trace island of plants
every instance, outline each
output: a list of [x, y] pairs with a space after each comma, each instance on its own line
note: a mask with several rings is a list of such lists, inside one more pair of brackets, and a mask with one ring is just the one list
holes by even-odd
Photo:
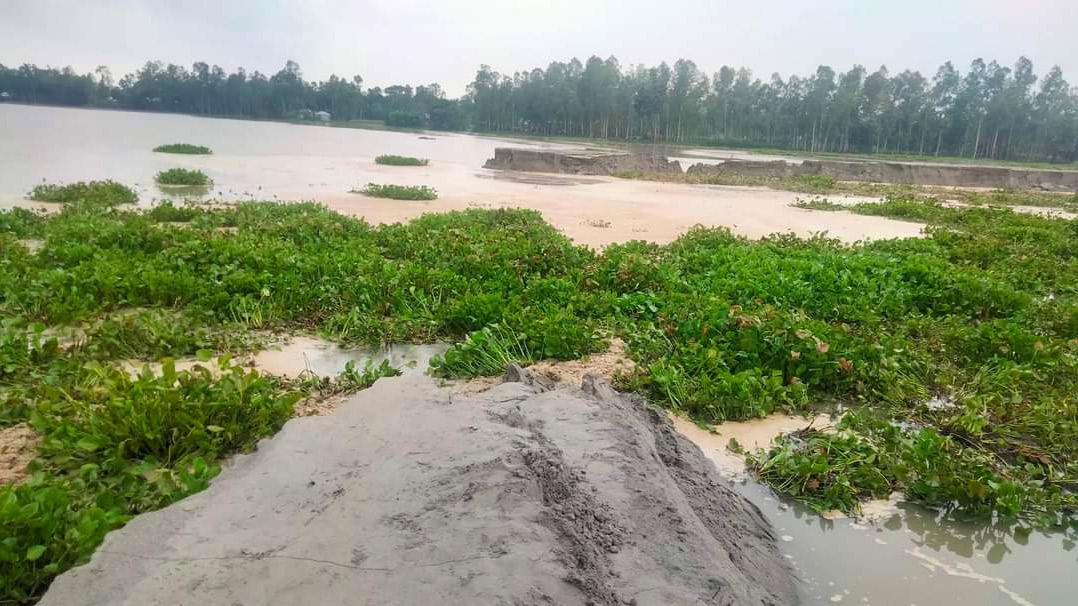
[[154, 152], [163, 153], [183, 154], [194, 155], [208, 155], [213, 153], [209, 147], [184, 143], [174, 143], [159, 146], [153, 149]]
[[403, 166], [426, 166], [430, 163], [428, 159], [396, 155], [380, 155], [375, 158], [375, 163], [380, 165]]
[[79, 182], [67, 184], [42, 184], [35, 186], [28, 196], [32, 200], [45, 202], [71, 204], [115, 206], [123, 204], [134, 204], [137, 200], [137, 195], [131, 188], [111, 180]]
[[[1021, 529], [1052, 528], [1078, 535], [1078, 222], [983, 207], [953, 208], [909, 196], [853, 210], [928, 223], [926, 237], [846, 245], [820, 235], [806, 240], [783, 234], [751, 241], [721, 229], [695, 228], [667, 246], [633, 241], [598, 252], [574, 244], [530, 210], [476, 210], [426, 215], [409, 223], [374, 226], [314, 204], [245, 203], [223, 208], [163, 205], [145, 211], [129, 210], [100, 187], [100, 197], [81, 191], [57, 214], [0, 211], [0, 431], [17, 426], [38, 436], [28, 477], [0, 487], [0, 590], [7, 602], [32, 602], [56, 574], [86, 559], [106, 533], [139, 513], [156, 509], [205, 487], [226, 454], [247, 449], [282, 426], [300, 399], [328, 391], [358, 389], [393, 371], [387, 367], [353, 370], [333, 381], [287, 381], [235, 364], [235, 356], [256, 347], [262, 331], [316, 331], [342, 344], [457, 341], [432, 367], [435, 374], [460, 378], [500, 374], [510, 360], [573, 359], [604, 349], [611, 335], [623, 339], [636, 366], [618, 385], [705, 424], [776, 413], [844, 410], [834, 431], [801, 431], [749, 456], [753, 470], [773, 487], [818, 509], [856, 510], [860, 499], [899, 493], [942, 514], [995, 520]], [[121, 362], [133, 359], [164, 364], [131, 375]], [[180, 370], [174, 359], [196, 357], [213, 369]], [[17, 243], [29, 237], [45, 243], [36, 255]]]
[[172, 168], [158, 173], [155, 177], [155, 181], [160, 185], [179, 186], [198, 186], [200, 187], [212, 185], [212, 181], [206, 174], [199, 170], [195, 170], [180, 168]]
[[392, 199], [397, 200], [406, 200], [425, 201], [434, 200], [438, 198], [436, 190], [428, 186], [410, 186], [390, 184], [384, 184], [368, 183], [362, 190], [353, 190], [353, 193], [360, 193], [371, 197]]

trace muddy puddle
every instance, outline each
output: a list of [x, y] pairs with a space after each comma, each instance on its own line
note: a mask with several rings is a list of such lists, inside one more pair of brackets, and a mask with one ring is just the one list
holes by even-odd
[[718, 426], [714, 434], [684, 419], [675, 417], [675, 426], [713, 461], [734, 490], [758, 506], [774, 527], [781, 550], [797, 576], [803, 604], [856, 604], [921, 606], [939, 604], [1020, 605], [1074, 604], [1074, 574], [1078, 569], [1078, 548], [1061, 534], [1034, 532], [1026, 534], [1003, 525], [975, 524], [941, 519], [931, 511], [896, 499], [868, 502], [860, 519], [831, 515], [821, 516], [796, 503], [779, 498], [770, 489], [746, 476], [743, 459], [725, 449], [732, 436], [746, 448], [766, 446], [775, 435], [807, 426], [822, 427], [828, 418], [807, 419], [775, 415], [766, 419]]
[[[429, 368], [431, 358], [445, 352], [448, 347], [446, 343], [420, 344], [392, 344], [381, 347], [364, 347], [346, 348], [316, 337], [299, 335], [268, 346], [259, 352], [234, 357], [232, 363], [255, 369], [262, 373], [291, 378], [310, 376], [333, 378], [345, 370], [350, 362], [354, 362], [356, 370], [362, 372], [368, 361], [377, 366], [385, 361], [405, 374], [424, 374]], [[123, 360], [118, 364], [130, 374], [137, 375], [146, 366], [155, 374], [161, 372], [161, 363], [136, 360]], [[221, 370], [215, 361], [203, 362], [193, 358], [181, 358], [174, 361], [177, 372], [189, 370], [197, 366], [205, 367], [215, 374]]]
[[260, 371], [279, 376], [298, 377], [304, 374], [312, 374], [322, 377], [333, 377], [345, 370], [349, 362], [354, 362], [357, 370], [362, 371], [368, 360], [377, 365], [384, 361], [401, 370], [402, 374], [421, 374], [427, 371], [431, 358], [446, 351], [448, 344], [393, 344], [378, 348], [365, 347], [357, 348], [344, 348], [324, 340], [307, 336], [295, 336], [287, 342], [261, 351], [251, 357], [251, 365]]

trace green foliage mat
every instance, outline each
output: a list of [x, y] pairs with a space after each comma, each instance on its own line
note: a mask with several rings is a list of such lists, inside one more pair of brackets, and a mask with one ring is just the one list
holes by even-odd
[[[638, 366], [620, 385], [706, 423], [842, 404], [848, 411], [834, 432], [795, 433], [749, 457], [760, 477], [779, 490], [821, 509], [856, 510], [858, 499], [901, 491], [909, 499], [958, 515], [1002, 518], [1033, 526], [1075, 526], [1078, 473], [1078, 222], [983, 208], [954, 209], [908, 197], [852, 210], [927, 223], [927, 237], [849, 245], [821, 237], [774, 236], [751, 242], [722, 229], [694, 229], [667, 246], [635, 242], [611, 246], [600, 253], [573, 244], [532, 210], [478, 210], [426, 215], [407, 224], [372, 226], [313, 204], [246, 203], [226, 208], [162, 205], [145, 212], [124, 211], [90, 197], [48, 217], [17, 210], [0, 213], [0, 427], [26, 422], [42, 437], [29, 481], [0, 488], [0, 592], [8, 601], [30, 601], [59, 572], [87, 558], [109, 528], [206, 486], [223, 454], [246, 449], [281, 426], [297, 399], [317, 391], [359, 389], [395, 371], [389, 368], [350, 369], [330, 385], [322, 381], [283, 382], [222, 360], [211, 370], [123, 372], [118, 360], [225, 354], [250, 349], [253, 329], [316, 330], [339, 342], [369, 344], [449, 339], [459, 342], [433, 363], [435, 373], [462, 378], [500, 373], [508, 362], [574, 358], [603, 349], [605, 335], [619, 334]], [[81, 338], [62, 347], [55, 330], [81, 326]], [[45, 242], [35, 254], [16, 241], [23, 237]]]

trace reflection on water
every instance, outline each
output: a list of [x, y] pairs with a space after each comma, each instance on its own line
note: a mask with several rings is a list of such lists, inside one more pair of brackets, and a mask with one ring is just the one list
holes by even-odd
[[798, 504], [776, 497], [768, 487], [729, 471], [731, 453], [719, 451], [719, 437], [704, 430], [685, 430], [693, 425], [679, 422], [677, 427], [714, 461], [735, 490], [759, 507], [772, 524], [779, 539], [779, 546], [798, 578], [801, 597], [805, 604], [850, 603], [854, 604], [897, 605], [963, 604], [1042, 605], [1074, 603], [1078, 557], [1074, 542], [1061, 533], [1029, 531], [1004, 523], [972, 523], [943, 519], [927, 509], [903, 502], [874, 520], [823, 517]]
[[280, 376], [297, 377], [303, 374], [312, 374], [322, 377], [334, 377], [343, 371], [349, 362], [355, 362], [356, 369], [361, 371], [369, 359], [375, 366], [385, 361], [405, 374], [424, 373], [429, 368], [430, 358], [446, 351], [448, 344], [393, 344], [378, 348], [363, 347], [359, 348], [345, 348], [321, 339], [305, 336], [295, 336], [285, 343], [255, 354], [252, 361], [253, 366], [263, 372]]

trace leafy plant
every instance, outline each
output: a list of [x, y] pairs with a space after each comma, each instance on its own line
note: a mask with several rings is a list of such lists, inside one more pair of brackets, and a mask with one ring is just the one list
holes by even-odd
[[157, 146], [153, 150], [154, 152], [163, 153], [185, 154], [194, 155], [207, 155], [212, 154], [212, 150], [205, 146], [182, 143], [174, 143]]
[[111, 180], [100, 181], [78, 182], [64, 185], [52, 184], [42, 184], [34, 187], [29, 195], [30, 199], [37, 201], [71, 204], [77, 203], [105, 207], [112, 207], [125, 204], [134, 204], [138, 199], [137, 194], [131, 189], [121, 184]]
[[426, 166], [430, 163], [428, 159], [424, 159], [412, 157], [396, 155], [380, 155], [375, 158], [375, 164], [398, 166]]
[[512, 363], [527, 365], [539, 360], [528, 348], [527, 339], [513, 330], [502, 325], [496, 324], [472, 333], [462, 342], [453, 346], [442, 355], [434, 357], [431, 361], [431, 367], [434, 373], [447, 378], [472, 378], [482, 376], [492, 376], [504, 373], [508, 365]]
[[195, 170], [180, 168], [172, 168], [158, 173], [155, 177], [156, 182], [163, 185], [192, 186], [207, 186], [212, 185], [212, 181], [206, 174], [199, 170]]
[[386, 198], [398, 200], [433, 200], [437, 198], [437, 192], [433, 188], [426, 186], [408, 186], [388, 184], [381, 184], [369, 183], [367, 186], [355, 193], [361, 193], [368, 196], [380, 198]]

